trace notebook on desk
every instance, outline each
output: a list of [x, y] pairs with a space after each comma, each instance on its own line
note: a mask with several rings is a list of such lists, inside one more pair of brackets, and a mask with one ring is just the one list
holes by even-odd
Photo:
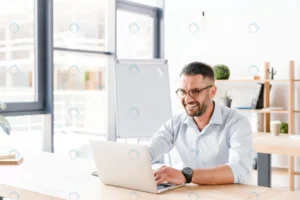
[[11, 154], [3, 153], [0, 152], [0, 160], [5, 159], [16, 158], [16, 155], [15, 154]]
[[23, 157], [17, 157], [19, 158], [14, 158], [0, 159], [0, 165], [19, 165], [23, 163]]
[[8, 150], [0, 151], [0, 165], [18, 165], [22, 163], [23, 162], [23, 158], [19, 155], [20, 154], [16, 152], [9, 149], [6, 149]]

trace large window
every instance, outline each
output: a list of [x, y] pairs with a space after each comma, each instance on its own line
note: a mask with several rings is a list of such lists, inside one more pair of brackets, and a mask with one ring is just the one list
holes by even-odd
[[66, 52], [56, 51], [54, 57], [54, 66], [55, 64], [54, 73], [54, 78], [55, 82], [54, 87], [54, 118], [56, 127], [64, 128], [70, 132], [70, 131], [76, 134], [90, 134], [105, 135], [106, 102], [105, 82], [106, 64], [106, 55], [101, 55], [85, 53]]
[[[15, 116], [7, 117], [7, 120], [10, 122], [12, 130], [12, 131], [10, 135], [11, 136], [5, 137], [0, 138], [1, 140], [1, 148], [14, 149], [21, 153], [23, 150], [27, 150], [29, 149], [35, 151], [40, 151], [42, 148], [43, 126], [43, 116], [41, 115], [26, 115], [24, 116]], [[1, 133], [1, 129], [0, 132]]]
[[106, 101], [107, 97], [106, 92], [107, 60], [110, 53], [106, 51], [107, 40], [105, 36], [106, 30], [106, 24], [105, 15], [106, 7], [105, 0], [96, 1], [92, 0], [80, 1], [82, 0], [54, 0], [54, 81], [53, 79], [54, 87], [54, 145], [56, 153], [60, 153], [74, 155], [84, 157], [89, 153], [86, 148], [87, 147], [89, 138], [98, 137], [105, 138], [105, 134], [107, 111]]
[[1, 18], [0, 23], [0, 90], [0, 99], [4, 102], [26, 102], [35, 101], [35, 90], [34, 77], [36, 73], [34, 60], [35, 58], [35, 53], [34, 48], [35, 44], [34, 23], [35, 25], [34, 14], [34, 0], [23, 1], [21, 0], [13, 0], [7, 1], [1, 0], [0, 13]]
[[106, 44], [105, 39], [105, 0], [87, 0], [83, 1], [79, 0], [54, 0], [54, 46], [59, 47], [75, 49], [94, 50], [101, 51], [105, 51]]
[[117, 25], [117, 54], [119, 58], [130, 58], [137, 59], [135, 58], [144, 59], [149, 59], [154, 57], [154, 21], [152, 17], [135, 13], [127, 12], [128, 11], [119, 10], [117, 13], [117, 20], [118, 18]]
[[117, 12], [117, 58], [136, 59], [147, 59], [158, 58], [160, 53], [159, 51], [160, 37], [159, 27], [160, 25], [160, 17], [158, 8], [145, 5], [137, 3], [126, 1], [118, 1]]
[[45, 108], [43, 102], [45, 95], [45, 84], [43, 76], [46, 68], [50, 66], [46, 64], [46, 60], [47, 52], [50, 53], [47, 49], [51, 49], [51, 46], [45, 46], [45, 40], [46, 36], [45, 31], [48, 21], [45, 17], [46, 16], [45, 1], [37, 0], [29, 0], [25, 1], [21, 0], [12, 0], [8, 1], [4, 0], [0, 0], [1, 5], [0, 8], [0, 78], [0, 101], [6, 103], [6, 107], [5, 110], [0, 109], [0, 113], [4, 113], [8, 115], [33, 114], [43, 113]]
[[[158, 58], [160, 54], [159, 47], [160, 40], [159, 25], [160, 16], [157, 8], [150, 5], [145, 5], [134, 2], [117, 0], [28, 0], [0, 0], [0, 101], [7, 105], [0, 109], [0, 114], [8, 116], [13, 126], [12, 137], [16, 136], [21, 142], [27, 133], [29, 142], [44, 141], [44, 144], [39, 142], [38, 149], [42, 146], [44, 150], [53, 152], [55, 147], [56, 152], [64, 151], [65, 153], [76, 149], [85, 149], [88, 142], [87, 138], [98, 137], [105, 138], [107, 132], [113, 132], [114, 125], [113, 90], [113, 70], [115, 58]], [[118, 42], [119, 57], [116, 53], [116, 38]], [[28, 134], [34, 130], [40, 133], [34, 134]], [[115, 21], [119, 25], [117, 30]]]

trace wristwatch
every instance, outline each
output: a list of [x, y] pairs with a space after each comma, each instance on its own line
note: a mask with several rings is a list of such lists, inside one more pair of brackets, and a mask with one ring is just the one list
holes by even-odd
[[186, 183], [190, 183], [192, 181], [193, 171], [191, 168], [187, 167], [186, 167], [182, 169], [182, 172], [186, 179]]

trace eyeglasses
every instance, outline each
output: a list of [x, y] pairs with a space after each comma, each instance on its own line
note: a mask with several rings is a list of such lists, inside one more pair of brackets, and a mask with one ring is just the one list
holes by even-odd
[[187, 97], [186, 96], [188, 93], [190, 97], [195, 99], [198, 98], [199, 94], [203, 91], [213, 86], [214, 85], [209, 85], [211, 86], [208, 86], [202, 89], [194, 89], [187, 91], [180, 89], [177, 90], [176, 93], [177, 94], [179, 98], [183, 99]]

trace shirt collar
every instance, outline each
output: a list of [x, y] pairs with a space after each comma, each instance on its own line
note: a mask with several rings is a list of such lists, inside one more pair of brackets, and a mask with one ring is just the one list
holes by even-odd
[[222, 108], [214, 102], [214, 110], [209, 123], [214, 124], [221, 124], [219, 125], [223, 124], [223, 117]]
[[[214, 101], [214, 110], [209, 122], [209, 124], [221, 124], [219, 125], [223, 124], [223, 119], [222, 108], [216, 104], [215, 103]], [[183, 123], [186, 124], [188, 124], [190, 126], [194, 123], [195, 123], [193, 119], [193, 117], [187, 116], [187, 117]]]

